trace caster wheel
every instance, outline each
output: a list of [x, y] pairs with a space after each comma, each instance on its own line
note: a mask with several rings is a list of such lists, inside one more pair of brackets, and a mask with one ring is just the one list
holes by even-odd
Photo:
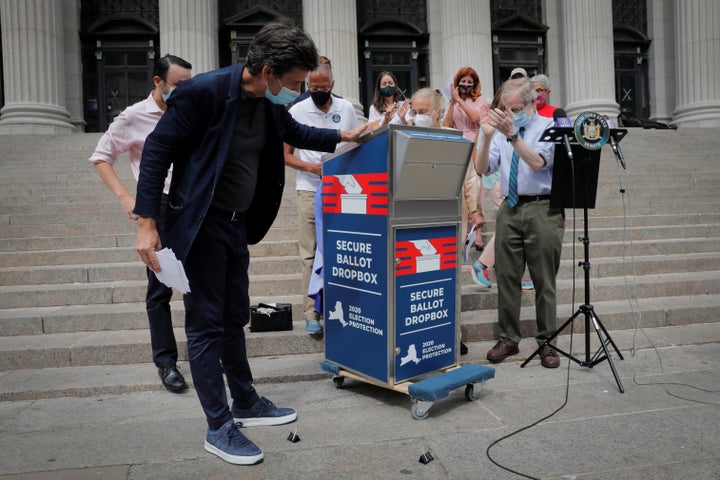
[[343, 388], [345, 377], [339, 376], [333, 378], [333, 382], [336, 388], [339, 389]]
[[473, 401], [478, 399], [480, 395], [479, 392], [479, 388], [480, 387], [475, 384], [468, 384], [465, 389], [465, 398], [469, 401]]
[[411, 413], [413, 418], [417, 420], [422, 420], [427, 418], [429, 414], [429, 410], [424, 409], [417, 403], [412, 406]]

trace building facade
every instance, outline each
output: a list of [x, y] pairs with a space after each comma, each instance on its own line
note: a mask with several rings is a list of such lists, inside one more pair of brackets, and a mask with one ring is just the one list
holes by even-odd
[[243, 61], [253, 35], [268, 22], [282, 17], [297, 23], [312, 35], [320, 53], [332, 59], [337, 93], [355, 103], [359, 114], [367, 114], [378, 72], [394, 71], [407, 97], [420, 87], [440, 88], [448, 84], [458, 69], [468, 65], [478, 71], [485, 96], [489, 98], [514, 67], [524, 67], [529, 74], [546, 73], [553, 84], [549, 102], [564, 107], [571, 117], [588, 110], [611, 116], [626, 116], [685, 126], [720, 126], [720, 2], [713, 0], [268, 0], [261, 2], [250, 0], [0, 0], [0, 51], [3, 68], [0, 77], [0, 134], [92, 132], [105, 130], [114, 117], [127, 106], [144, 98], [152, 87], [152, 64], [159, 55], [172, 52], [192, 62], [194, 74]]

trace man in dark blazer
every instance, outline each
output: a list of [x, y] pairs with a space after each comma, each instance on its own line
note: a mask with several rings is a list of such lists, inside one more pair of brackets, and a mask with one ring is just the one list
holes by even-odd
[[[247, 62], [198, 75], [186, 81], [174, 91], [165, 114], [147, 139], [143, 153], [134, 213], [140, 217], [136, 250], [147, 265], [156, 272], [160, 269], [155, 252], [164, 246], [171, 248], [184, 265], [192, 291], [184, 296], [189, 362], [195, 388], [208, 422], [205, 449], [230, 463], [255, 464], [263, 459], [263, 452], [240, 432], [239, 426], [278, 425], [294, 421], [298, 417], [294, 409], [277, 407], [255, 391], [248, 361], [243, 328], [249, 321], [248, 267], [249, 257], [247, 245], [259, 242], [273, 223], [279, 209], [284, 183], [283, 141], [300, 148], [332, 152], [339, 141], [355, 141], [365, 129], [365, 125], [346, 132], [308, 127], [295, 122], [283, 106], [295, 99], [308, 72], [317, 66], [318, 58], [315, 46], [307, 34], [294, 25], [273, 22], [262, 29], [249, 46]], [[161, 200], [162, 185], [172, 161], [173, 173], [165, 222], [165, 245], [161, 244], [155, 225]], [[223, 368], [233, 401], [231, 409], [226, 398]]]

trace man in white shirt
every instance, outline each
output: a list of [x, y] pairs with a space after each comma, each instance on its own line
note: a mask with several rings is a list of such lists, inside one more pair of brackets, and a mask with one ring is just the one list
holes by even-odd
[[[191, 64], [179, 57], [169, 54], [159, 58], [155, 65], [153, 80], [155, 87], [147, 98], [128, 107], [115, 118], [99, 141], [95, 150], [89, 159], [94, 165], [101, 178], [119, 200], [123, 210], [130, 219], [137, 220], [137, 216], [132, 213], [135, 205], [135, 197], [129, 193], [116, 174], [114, 164], [120, 154], [128, 153], [131, 168], [136, 181], [139, 175], [141, 157], [146, 138], [154, 129], [166, 109], [166, 101], [176, 86], [191, 76]], [[176, 367], [178, 352], [173, 330], [169, 303], [172, 295], [172, 290], [160, 282], [151, 270], [147, 269], [148, 285], [146, 299], [146, 307], [150, 330], [153, 360], [158, 369], [158, 373], [165, 388], [172, 392], [180, 392], [187, 389], [187, 384]], [[168, 194], [171, 176], [171, 171], [165, 180], [164, 195]]]
[[[321, 158], [325, 153], [311, 150], [297, 149], [285, 143], [285, 164], [297, 170], [296, 183], [299, 218], [299, 251], [303, 263], [302, 272], [302, 292], [307, 293], [310, 280], [317, 242], [315, 230], [315, 218], [314, 205], [315, 193], [321, 184], [322, 166]], [[349, 130], [355, 128], [359, 123], [354, 108], [350, 102], [331, 94], [334, 83], [331, 66], [327, 64], [321, 64], [308, 75], [308, 89], [310, 97], [292, 106], [289, 111], [297, 122], [316, 127]], [[306, 321], [306, 331], [311, 335], [321, 335], [320, 313], [316, 311], [314, 299], [304, 295], [303, 309]]]

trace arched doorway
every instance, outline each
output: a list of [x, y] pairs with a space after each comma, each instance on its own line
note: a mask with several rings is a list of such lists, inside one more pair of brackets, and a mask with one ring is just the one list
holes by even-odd
[[614, 28], [614, 51], [616, 100], [620, 107], [620, 112], [623, 116], [642, 119], [648, 119], [650, 115], [648, 80], [648, 51], [651, 41], [639, 31], [631, 27], [619, 25]]
[[546, 66], [545, 58], [546, 44], [546, 34], [548, 27], [521, 14], [515, 14], [497, 21], [492, 27], [492, 49], [494, 88], [495, 92], [503, 82], [508, 79], [512, 70], [517, 67], [523, 67], [531, 78], [536, 74], [545, 72]]
[[155, 59], [159, 53], [157, 47], [159, 41], [158, 28], [143, 18], [128, 15], [106, 16], [92, 24], [81, 34], [83, 66], [84, 117], [87, 123], [86, 132], [105, 131], [114, 118], [127, 107], [145, 98], [153, 88], [152, 75]]
[[392, 71], [398, 79], [398, 86], [408, 99], [418, 89], [429, 85], [428, 35], [412, 24], [399, 21], [389, 20], [371, 23], [360, 31], [359, 43], [361, 64], [360, 72], [361, 80], [361, 100], [364, 106], [366, 116], [372, 102], [375, 82], [379, 73], [383, 71]]
[[226, 18], [221, 21], [220, 37], [220, 65], [223, 66], [245, 62], [249, 45], [254, 37], [262, 27], [271, 22], [276, 20], [283, 19], [291, 21], [294, 20], [268, 9], [260, 6], [256, 6]]

